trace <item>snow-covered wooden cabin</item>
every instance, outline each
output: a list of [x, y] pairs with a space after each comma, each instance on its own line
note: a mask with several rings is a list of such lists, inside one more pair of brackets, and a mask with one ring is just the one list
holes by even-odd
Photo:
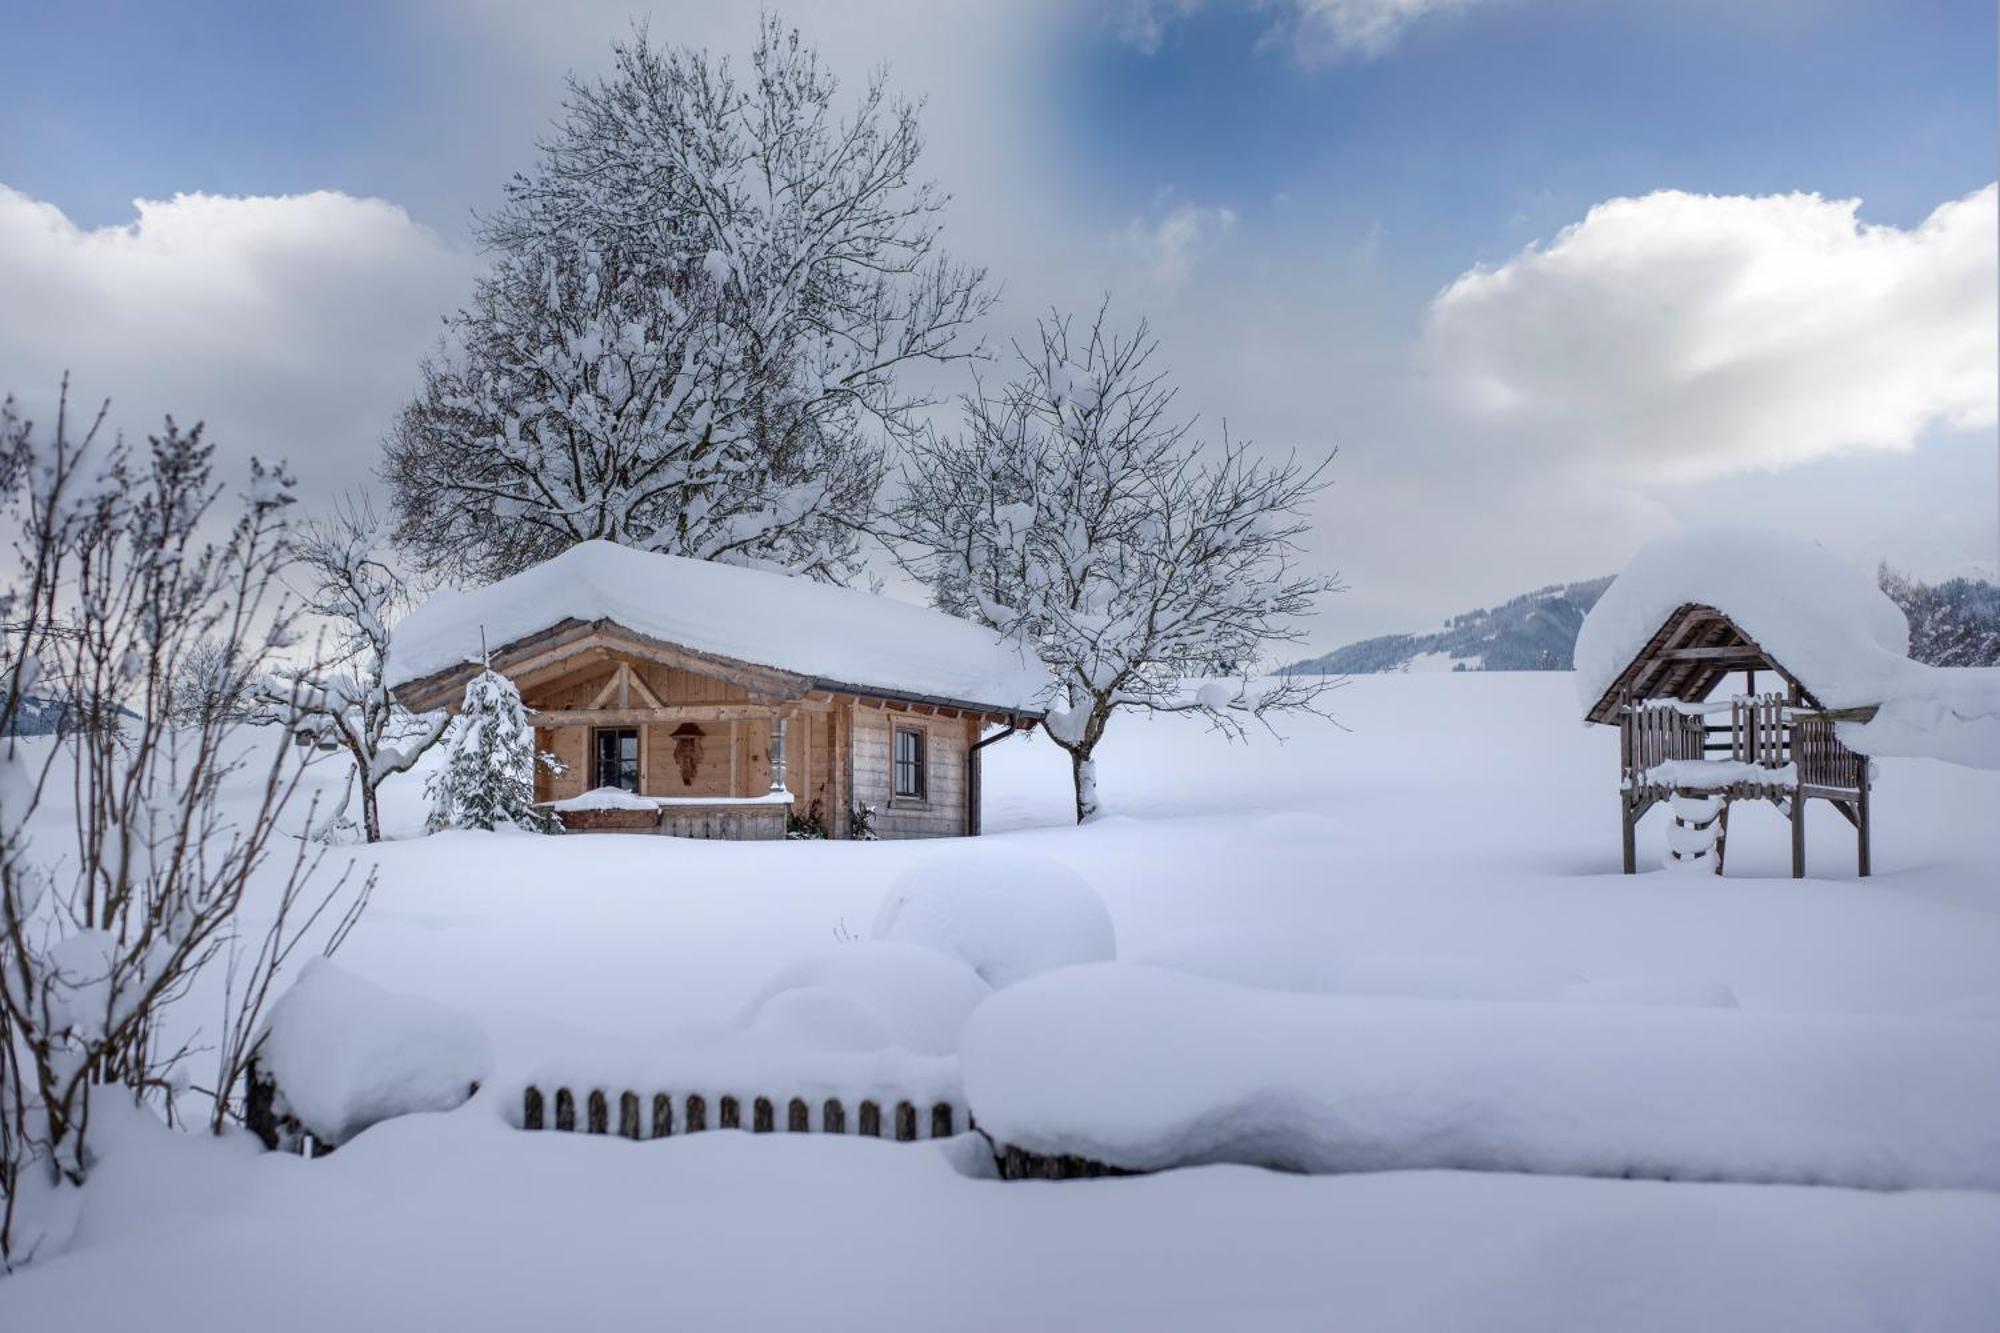
[[1760, 533], [1708, 529], [1664, 539], [1644, 548], [1610, 586], [1580, 628], [1576, 652], [1578, 683], [1587, 721], [1619, 727], [1623, 869], [1635, 872], [1637, 824], [1654, 805], [1667, 803], [1675, 816], [1668, 847], [1675, 860], [1707, 860], [1720, 871], [1731, 801], [1758, 799], [1773, 803], [1790, 820], [1793, 875], [1804, 876], [1806, 815], [1815, 799], [1855, 828], [1859, 874], [1870, 873], [1870, 763], [1865, 756], [1868, 728], [1884, 705], [1937, 686], [1936, 672], [1908, 660], [1908, 628], [1902, 612], [1863, 573], [1810, 544]]
[[477, 591], [438, 595], [398, 625], [387, 678], [398, 699], [413, 710], [455, 709], [483, 654], [520, 689], [541, 750], [555, 756], [563, 770], [537, 774], [537, 793], [571, 828], [646, 831], [707, 838], [783, 837], [787, 814], [816, 821], [834, 839], [852, 836], [854, 810], [871, 806], [874, 833], [886, 838], [970, 835], [979, 832], [981, 747], [1040, 721], [1048, 676], [1032, 657], [975, 624], [914, 604], [756, 569], [714, 564], [593, 541]]

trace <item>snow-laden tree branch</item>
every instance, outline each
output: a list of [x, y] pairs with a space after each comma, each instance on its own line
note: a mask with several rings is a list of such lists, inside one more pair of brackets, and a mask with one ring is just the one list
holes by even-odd
[[1079, 821], [1096, 811], [1094, 750], [1118, 710], [1197, 712], [1232, 738], [1284, 711], [1317, 711], [1327, 682], [1305, 677], [1253, 678], [1269, 647], [1302, 638], [1301, 622], [1338, 580], [1300, 570], [1295, 559], [1310, 497], [1323, 486], [1323, 468], [1262, 461], [1237, 439], [1204, 448], [1172, 413], [1174, 392], [1150, 363], [1156, 347], [1143, 322], [1127, 337], [1112, 332], [1102, 308], [1087, 329], [1054, 314], [1041, 324], [1038, 344], [1017, 350], [1016, 376], [995, 396], [978, 389], [964, 401], [966, 429], [957, 439], [929, 438], [912, 443], [894, 527], [904, 565], [928, 583], [939, 606], [1031, 643], [1057, 681], [1046, 730], [1072, 757]]
[[[53, 431], [39, 431], [8, 402], [0, 406], [0, 528], [12, 533], [15, 564], [0, 592], [0, 1078], [0, 1263], [12, 1257], [22, 1186], [78, 1184], [91, 1166], [88, 1130], [94, 1089], [160, 1104], [172, 1119], [192, 1048], [166, 1030], [165, 1014], [212, 962], [231, 976], [210, 1125], [222, 1125], [270, 977], [345, 889], [346, 876], [313, 907], [304, 895], [319, 858], [302, 850], [264, 875], [272, 911], [245, 933], [237, 913], [267, 857], [304, 763], [283, 732], [251, 733], [243, 710], [191, 702], [183, 691], [230, 697], [291, 640], [294, 615], [275, 582], [287, 552], [291, 481], [282, 469], [255, 464], [233, 523], [216, 513], [221, 492], [201, 430], [167, 426], [142, 455], [103, 434], [103, 412], [82, 430], [70, 418], [66, 384]], [[37, 705], [61, 717], [56, 737], [21, 737], [15, 723]], [[351, 921], [366, 884], [336, 917]]]
[[916, 105], [893, 97], [877, 73], [843, 115], [832, 76], [796, 34], [767, 18], [745, 75], [703, 51], [655, 47], [643, 31], [614, 48], [615, 72], [600, 81], [573, 80], [566, 111], [532, 172], [511, 181], [503, 207], [480, 229], [495, 261], [387, 442], [397, 541], [424, 570], [456, 578], [497, 579], [582, 541], [601, 538], [703, 559], [771, 562], [817, 578], [843, 582], [857, 571], [860, 539], [874, 517], [886, 442], [910, 438], [929, 400], [903, 383], [906, 368], [979, 354], [968, 330], [991, 305], [983, 271], [952, 262], [938, 244], [945, 196], [915, 175], [922, 144]]
[[392, 625], [402, 603], [402, 581], [383, 559], [389, 542], [386, 529], [365, 497], [350, 497], [338, 503], [327, 517], [299, 526], [293, 542], [295, 562], [303, 574], [300, 595], [304, 612], [325, 621], [334, 637], [328, 661], [274, 673], [258, 690], [260, 702], [293, 731], [338, 742], [355, 764], [351, 786], [360, 793], [363, 838], [370, 843], [381, 840], [378, 793], [386, 779], [408, 770], [442, 736], [450, 716], [442, 710], [414, 718], [396, 703], [383, 677], [392, 641]]

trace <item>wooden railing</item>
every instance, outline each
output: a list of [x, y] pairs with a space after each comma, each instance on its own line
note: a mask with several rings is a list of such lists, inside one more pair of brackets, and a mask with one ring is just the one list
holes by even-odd
[[523, 1129], [612, 1134], [612, 1110], [616, 1107], [616, 1135], [632, 1140], [657, 1139], [709, 1130], [712, 1106], [715, 1129], [748, 1129], [754, 1133], [776, 1132], [781, 1104], [786, 1133], [853, 1134], [905, 1142], [944, 1138], [975, 1128], [969, 1115], [947, 1100], [924, 1107], [907, 1100], [860, 1099], [851, 1118], [846, 1101], [833, 1097], [812, 1101], [798, 1096], [782, 1099], [760, 1096], [748, 1097], [749, 1124], [744, 1123], [745, 1098], [728, 1093], [711, 1100], [699, 1092], [678, 1098], [666, 1092], [642, 1093], [628, 1089], [614, 1095], [601, 1088], [588, 1090], [580, 1100], [569, 1086], [548, 1091], [533, 1085], [523, 1089], [520, 1124]]
[[1621, 716], [1621, 768], [1627, 787], [1648, 785], [1647, 771], [1673, 761], [1730, 760], [1771, 771], [1795, 764], [1799, 786], [1832, 791], [1854, 791], [1862, 785], [1862, 765], [1868, 761], [1845, 746], [1835, 736], [1835, 719], [1824, 712], [1793, 705], [1783, 695], [1770, 693], [1705, 704], [1650, 702], [1628, 706]]

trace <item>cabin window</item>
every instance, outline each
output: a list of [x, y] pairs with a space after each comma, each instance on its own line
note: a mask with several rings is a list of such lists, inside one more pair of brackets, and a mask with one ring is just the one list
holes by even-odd
[[617, 788], [636, 793], [639, 789], [640, 763], [639, 734], [636, 728], [598, 729], [595, 733], [595, 764], [593, 786], [600, 788]]
[[893, 779], [893, 795], [897, 797], [924, 800], [927, 794], [927, 771], [926, 734], [922, 729], [897, 727], [894, 732]]

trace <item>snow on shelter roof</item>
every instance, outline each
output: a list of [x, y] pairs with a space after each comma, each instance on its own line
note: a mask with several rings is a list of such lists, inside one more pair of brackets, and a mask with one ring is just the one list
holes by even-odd
[[1862, 571], [1809, 542], [1753, 530], [1702, 528], [1658, 539], [1641, 549], [1593, 607], [1579, 631], [1575, 652], [1577, 690], [1585, 709], [1593, 707], [1678, 608], [1689, 603], [1713, 607], [1727, 617], [1828, 708], [1843, 708], [1882, 703], [1908, 671], [1908, 626], [1902, 612]]
[[698, 652], [810, 677], [821, 683], [1039, 714], [1049, 678], [1035, 657], [981, 626], [923, 606], [764, 570], [700, 561], [593, 540], [489, 586], [462, 593], [442, 592], [409, 614], [396, 628], [385, 679], [393, 689], [481, 658], [482, 640], [496, 650], [570, 620], [607, 620], [635, 633]]
[[1865, 755], [1934, 758], [1971, 766], [2000, 769], [2000, 668], [1942, 668], [1910, 661], [1908, 624], [1902, 612], [1864, 572], [1811, 543], [1760, 531], [1706, 527], [1663, 538], [1641, 549], [1585, 618], [1575, 646], [1576, 683], [1582, 706], [1591, 711], [1680, 606], [1711, 606], [1725, 615], [1828, 709], [1877, 708], [1872, 720], [1838, 722], [1838, 739]]

